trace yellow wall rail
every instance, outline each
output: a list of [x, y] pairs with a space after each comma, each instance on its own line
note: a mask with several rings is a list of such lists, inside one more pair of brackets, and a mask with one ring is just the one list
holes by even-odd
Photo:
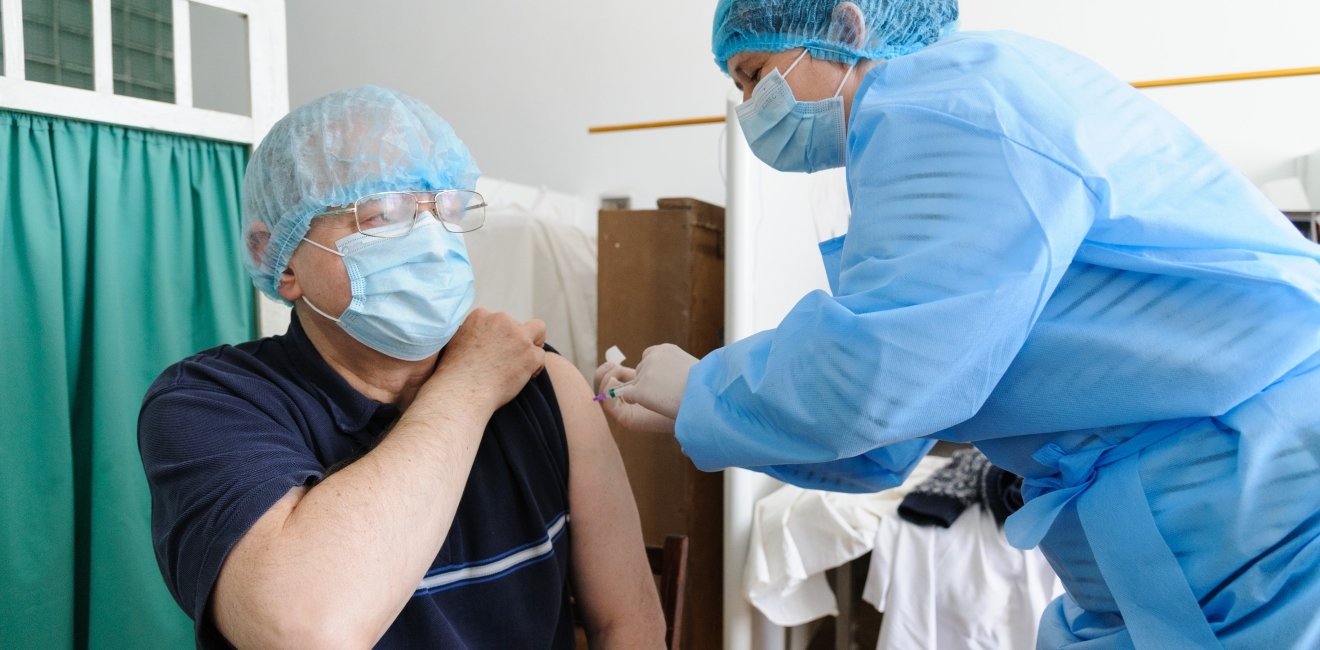
[[717, 117], [709, 117], [662, 121], [615, 125], [589, 127], [588, 132], [593, 134], [602, 133], [685, 126], [722, 123], [726, 120], [724, 116]]
[[1131, 84], [1137, 88], [1150, 88], [1235, 81], [1278, 78], [1312, 75], [1320, 75], [1320, 67], [1297, 68], [1203, 76], [1178, 78], [1138, 82]]
[[[1314, 75], [1320, 75], [1320, 67], [1304, 67], [1240, 73], [1176, 78], [1158, 80], [1134, 82], [1133, 86], [1140, 89], [1249, 80], [1268, 79]], [[726, 120], [724, 116], [707, 117], [589, 127], [588, 132], [592, 134], [722, 123]]]

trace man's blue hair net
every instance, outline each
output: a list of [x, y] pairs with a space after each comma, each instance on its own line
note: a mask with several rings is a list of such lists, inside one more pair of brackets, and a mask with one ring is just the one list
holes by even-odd
[[[837, 0], [721, 0], [715, 12], [712, 45], [716, 61], [721, 70], [728, 73], [727, 61], [735, 55], [745, 51], [778, 52], [804, 46], [813, 58], [853, 63], [861, 60], [888, 59], [914, 52], [956, 31], [959, 17], [958, 0], [857, 0], [841, 2]], [[864, 19], [866, 30], [860, 41], [847, 22], [835, 19], [854, 7]]]
[[365, 86], [337, 91], [296, 108], [275, 124], [253, 154], [244, 179], [243, 233], [246, 246], [245, 265], [258, 289], [277, 301], [285, 302], [278, 294], [278, 281], [292, 254], [310, 227], [311, 218], [332, 206], [348, 206], [363, 195], [380, 191], [474, 189], [480, 173], [469, 151], [445, 120], [419, 100], [379, 86]]

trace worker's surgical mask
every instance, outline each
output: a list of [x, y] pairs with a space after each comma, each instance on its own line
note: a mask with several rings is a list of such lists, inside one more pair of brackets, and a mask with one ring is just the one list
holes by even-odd
[[846, 158], [846, 123], [843, 99], [839, 94], [855, 68], [855, 63], [849, 68], [834, 95], [829, 99], [811, 102], [797, 101], [785, 79], [807, 54], [805, 49], [782, 76], [777, 69], [758, 82], [751, 98], [735, 109], [748, 144], [759, 159], [777, 170], [788, 172], [812, 172], [844, 166]]
[[390, 357], [410, 361], [420, 360], [436, 353], [453, 337], [473, 304], [474, 296], [473, 274], [461, 236], [446, 231], [435, 219], [419, 217], [411, 232], [399, 238], [382, 238], [356, 233], [337, 240], [335, 250], [305, 238], [306, 242], [343, 258], [351, 286], [351, 303], [337, 319], [323, 311], [304, 296], [303, 300], [317, 313], [335, 322], [355, 340]]

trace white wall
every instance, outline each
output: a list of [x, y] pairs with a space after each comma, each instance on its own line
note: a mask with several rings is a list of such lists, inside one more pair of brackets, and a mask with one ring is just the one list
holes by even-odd
[[[1060, 43], [1101, 63], [1121, 78], [1134, 81], [1271, 69], [1320, 66], [1320, 3], [1313, 0], [1255, 0], [1249, 3], [1220, 0], [1126, 0], [1104, 3], [1049, 0], [970, 0], [962, 3], [965, 29], [1010, 29]], [[1291, 174], [1294, 159], [1320, 148], [1320, 76], [1150, 89], [1145, 92], [1191, 126], [1257, 184]]]
[[[619, 134], [587, 135], [587, 126], [721, 114], [730, 83], [711, 63], [709, 33], [715, 0], [549, 0], [413, 1], [288, 0], [290, 91], [294, 106], [337, 88], [369, 82], [391, 86], [425, 100], [453, 123], [489, 176], [591, 196], [627, 192], [643, 207], [659, 196], [685, 195], [723, 204], [724, 186], [718, 165], [722, 126], [701, 126]], [[1086, 54], [1128, 80], [1320, 65], [1320, 3], [1313, 0], [1258, 0], [1250, 4], [1222, 0], [1123, 0], [1105, 3], [1058, 0], [964, 0], [964, 29], [1012, 29], [1055, 41]], [[1320, 148], [1320, 77], [1151, 90], [1150, 94], [1190, 124], [1257, 182], [1287, 175], [1292, 158]]]
[[722, 114], [729, 81], [714, 67], [708, 43], [714, 3], [709, 0], [541, 0], [481, 0], [474, 2], [383, 0], [367, 3], [348, 0], [288, 0], [290, 99], [294, 106], [335, 89], [369, 82], [390, 86], [430, 103], [470, 146], [485, 175], [595, 197], [605, 193], [633, 194], [635, 206], [651, 206], [658, 196], [690, 196], [722, 204], [724, 191], [717, 165], [722, 125], [591, 136], [585, 131], [592, 125]]

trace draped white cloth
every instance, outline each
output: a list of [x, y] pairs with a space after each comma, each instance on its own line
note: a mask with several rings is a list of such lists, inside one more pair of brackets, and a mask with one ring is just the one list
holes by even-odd
[[747, 599], [774, 623], [791, 627], [838, 613], [837, 602], [824, 573], [872, 551], [870, 572], [862, 595], [884, 613], [879, 648], [916, 648], [937, 650], [945, 648], [1034, 648], [1038, 621], [1047, 603], [1063, 591], [1058, 580], [1039, 550], [1023, 551], [1009, 546], [989, 513], [973, 505], [948, 529], [912, 525], [897, 516], [897, 507], [908, 492], [949, 461], [932, 455], [923, 459], [903, 485], [883, 492], [859, 495], [809, 490], [787, 485], [757, 502], [745, 575]]
[[547, 324], [547, 341], [590, 378], [596, 366], [596, 296], [597, 244], [594, 232], [582, 228], [584, 199], [483, 178], [478, 187], [489, 204], [486, 224], [480, 229], [464, 235], [475, 276], [476, 306], [507, 312], [519, 320], [540, 319]]

